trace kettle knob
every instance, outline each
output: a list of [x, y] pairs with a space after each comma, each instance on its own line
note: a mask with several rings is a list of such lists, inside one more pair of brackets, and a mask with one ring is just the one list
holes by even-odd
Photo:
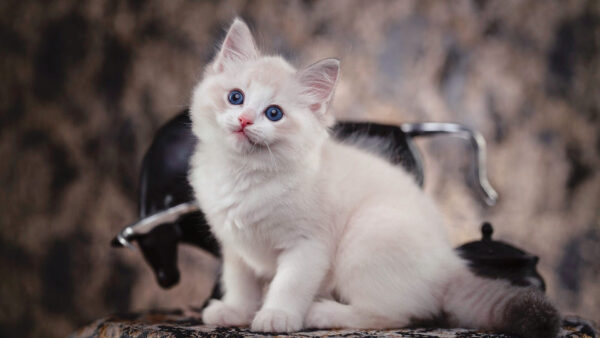
[[482, 240], [485, 241], [490, 241], [493, 233], [493, 229], [492, 225], [488, 222], [484, 222], [481, 228], [482, 236]]

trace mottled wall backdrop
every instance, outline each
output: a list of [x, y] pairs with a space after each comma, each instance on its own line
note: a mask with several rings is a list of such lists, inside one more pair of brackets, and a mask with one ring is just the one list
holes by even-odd
[[447, 217], [449, 229], [456, 244], [479, 237], [479, 222], [487, 219], [495, 223], [496, 235], [541, 256], [539, 268], [547, 281], [549, 295], [564, 310], [600, 320], [600, 6], [598, 1], [192, 1], [29, 1], [7, 0], [0, 2], [0, 187], [0, 336], [62, 336], [102, 315], [137, 309], [201, 305], [218, 264], [199, 251], [183, 247], [179, 263], [184, 267], [182, 284], [169, 291], [160, 290], [138, 252], [109, 248], [109, 240], [122, 226], [136, 219], [137, 178], [142, 157], [158, 127], [189, 103], [190, 91], [234, 15], [241, 15], [257, 33], [261, 44], [301, 65], [332, 55], [342, 59], [342, 78], [333, 108], [337, 117], [394, 123], [406, 121], [455, 121], [482, 131], [489, 143], [489, 168], [491, 180], [500, 193], [500, 203], [491, 209], [483, 206], [465, 183], [468, 155], [463, 141], [440, 139], [418, 143], [426, 155], [426, 190], [437, 199]]

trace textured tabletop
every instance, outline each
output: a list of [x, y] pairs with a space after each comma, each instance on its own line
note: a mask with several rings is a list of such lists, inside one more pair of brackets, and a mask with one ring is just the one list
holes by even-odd
[[[151, 311], [143, 313], [115, 315], [101, 319], [73, 333], [71, 337], [163, 337], [176, 338], [183, 337], [244, 337], [271, 336], [253, 332], [246, 328], [225, 328], [203, 325], [198, 313], [176, 310], [162, 311]], [[384, 336], [407, 337], [488, 337], [492, 338], [507, 337], [515, 337], [510, 335], [496, 333], [462, 329], [415, 328], [417, 329], [367, 330], [310, 330], [288, 334], [276, 334], [276, 336], [325, 337], [367, 337]], [[598, 332], [593, 327], [591, 323], [578, 317], [566, 317], [561, 332], [561, 337], [598, 337]]]

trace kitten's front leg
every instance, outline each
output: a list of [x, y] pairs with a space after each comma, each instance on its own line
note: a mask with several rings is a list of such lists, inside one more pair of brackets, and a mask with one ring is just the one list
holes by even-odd
[[254, 273], [240, 257], [238, 254], [223, 248], [223, 266], [222, 281], [224, 289], [224, 295], [222, 300], [213, 299], [207, 307], [203, 310], [202, 317], [204, 323], [212, 325], [225, 326], [244, 326], [249, 325], [260, 305], [260, 300], [262, 296], [262, 291], [259, 283]]
[[305, 315], [317, 292], [327, 271], [330, 259], [326, 246], [314, 240], [307, 240], [283, 252], [278, 258], [278, 264], [276, 273], [271, 283], [261, 310], [256, 314], [251, 327], [253, 331], [268, 332], [290, 332], [297, 331], [302, 328]]

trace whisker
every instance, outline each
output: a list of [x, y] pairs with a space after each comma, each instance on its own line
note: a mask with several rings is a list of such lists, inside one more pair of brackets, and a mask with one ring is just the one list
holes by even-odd
[[269, 146], [265, 141], [264, 143], [268, 150], [272, 161], [274, 166], [276, 170], [279, 170], [276, 159], [275, 158]]

